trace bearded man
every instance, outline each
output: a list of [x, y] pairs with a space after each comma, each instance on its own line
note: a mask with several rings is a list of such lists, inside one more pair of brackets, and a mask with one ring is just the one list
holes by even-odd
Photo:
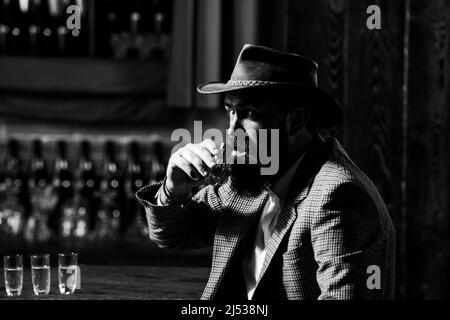
[[[394, 290], [395, 230], [385, 205], [375, 186], [350, 158], [336, 139], [322, 136], [318, 129], [335, 127], [343, 118], [342, 108], [336, 100], [318, 87], [317, 74], [318, 64], [303, 56], [254, 45], [245, 45], [238, 58], [230, 79], [227, 83], [213, 82], [200, 85], [197, 90], [203, 94], [225, 94], [225, 107], [229, 120], [227, 146], [237, 146], [234, 131], [241, 130], [249, 134], [242, 152], [232, 152], [235, 159], [244, 154], [245, 164], [235, 161], [231, 164], [218, 161], [222, 152], [217, 144], [210, 139], [181, 148], [170, 157], [164, 181], [142, 188], [136, 196], [145, 207], [151, 238], [161, 248], [188, 249], [213, 246], [212, 268], [201, 299], [212, 299], [217, 301], [244, 300], [331, 299], [392, 299]], [[278, 133], [279, 166], [275, 174], [262, 175], [264, 166], [259, 160], [249, 163], [251, 142], [261, 149], [257, 134], [262, 129]], [[273, 143], [264, 145], [273, 150]]]

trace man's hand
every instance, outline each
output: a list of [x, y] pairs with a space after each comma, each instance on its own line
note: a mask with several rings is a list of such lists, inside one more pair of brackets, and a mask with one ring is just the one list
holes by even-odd
[[[166, 191], [171, 200], [178, 201], [185, 199], [190, 195], [192, 188], [199, 186], [204, 182], [204, 178], [216, 163], [214, 157], [219, 151], [216, 145], [210, 138], [198, 144], [188, 144], [181, 148], [170, 157], [166, 174]], [[161, 200], [164, 204], [168, 202], [167, 196], [163, 193]]]

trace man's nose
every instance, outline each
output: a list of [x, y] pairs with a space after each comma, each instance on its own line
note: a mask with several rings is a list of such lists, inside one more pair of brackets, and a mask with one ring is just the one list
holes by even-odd
[[243, 129], [240, 122], [239, 118], [237, 114], [234, 115], [234, 116], [230, 118], [229, 125], [229, 127], [227, 131], [228, 135], [233, 135], [234, 131], [238, 129], [238, 128]]

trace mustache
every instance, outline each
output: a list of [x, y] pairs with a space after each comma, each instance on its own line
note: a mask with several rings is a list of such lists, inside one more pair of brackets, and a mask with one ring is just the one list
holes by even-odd
[[227, 136], [225, 143], [222, 144], [219, 150], [219, 154], [216, 156], [217, 164], [213, 166], [208, 174], [205, 178], [206, 184], [215, 186], [220, 185], [226, 182], [235, 172], [236, 164], [231, 161], [227, 161], [225, 160], [235, 159], [245, 157], [244, 164], [250, 163], [251, 156], [249, 151], [250, 149], [250, 144], [249, 139], [245, 139], [244, 144], [233, 136]]
[[237, 164], [257, 164], [258, 162], [257, 149], [258, 151], [258, 145], [247, 136], [246, 135], [244, 139], [233, 136], [227, 135], [226, 138], [225, 143], [222, 143], [219, 154], [216, 157], [219, 163], [226, 162], [232, 165], [236, 159]]

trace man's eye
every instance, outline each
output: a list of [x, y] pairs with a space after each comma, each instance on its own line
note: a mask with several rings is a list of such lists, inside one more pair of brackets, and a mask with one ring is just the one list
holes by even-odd
[[234, 109], [227, 109], [227, 113], [231, 116], [234, 116], [235, 114], [236, 113]]
[[257, 112], [250, 110], [247, 113], [247, 117], [252, 119], [256, 119], [260, 116], [259, 115]]

